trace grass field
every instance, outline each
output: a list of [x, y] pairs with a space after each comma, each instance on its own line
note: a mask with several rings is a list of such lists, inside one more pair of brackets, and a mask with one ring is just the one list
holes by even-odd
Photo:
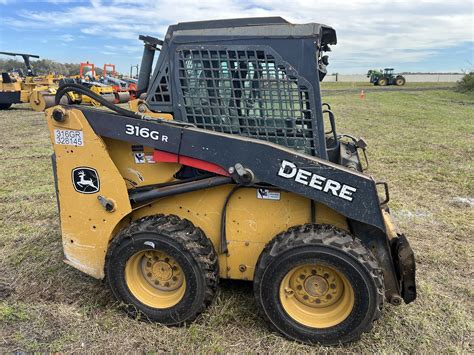
[[[270, 332], [257, 314], [250, 283], [225, 281], [221, 283], [221, 288], [212, 307], [187, 328], [170, 328], [131, 319], [124, 315], [103, 282], [84, 275], [62, 262], [62, 248], [50, 160], [51, 148], [43, 114], [32, 112], [25, 104], [0, 113], [0, 353], [16, 351], [115, 352], [135, 351], [200, 352], [316, 352], [334, 349], [307, 346], [286, 340]], [[336, 115], [338, 131], [364, 137], [369, 145], [370, 173], [389, 182], [391, 189], [391, 208], [400, 228], [408, 237], [416, 254], [419, 298], [409, 306], [387, 306], [372, 331], [358, 342], [341, 347], [340, 352], [473, 352], [474, 306], [473, 261], [474, 209], [474, 95], [459, 94], [448, 90], [412, 92], [370, 92], [362, 101], [357, 93], [326, 93], [323, 100], [331, 104]], [[323, 88], [347, 88], [345, 84], [331, 84]]]

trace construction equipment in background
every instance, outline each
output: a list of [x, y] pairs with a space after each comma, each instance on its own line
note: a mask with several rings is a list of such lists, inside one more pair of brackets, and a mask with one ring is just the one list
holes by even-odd
[[[137, 95], [137, 87], [139, 70], [139, 66], [138, 64], [136, 65], [132, 65], [130, 68], [130, 75], [127, 79], [127, 77], [122, 78], [128, 83], [129, 87], [129, 92], [132, 100], [138, 98]], [[136, 69], [136, 74], [134, 75], [133, 73], [133, 69]]]
[[370, 78], [370, 83], [381, 86], [392, 85], [402, 86], [406, 84], [406, 79], [400, 74], [395, 74], [393, 68], [386, 68], [383, 70], [369, 70], [366, 77]]
[[123, 77], [122, 80], [126, 82], [127, 84], [127, 88], [130, 95], [130, 99], [132, 100], [137, 98], [137, 88], [138, 80], [134, 78]]
[[16, 56], [21, 56], [24, 61], [26, 69], [26, 76], [19, 70], [17, 74], [11, 75], [7, 72], [1, 73], [0, 92], [0, 110], [9, 109], [12, 104], [25, 103], [30, 103], [30, 106], [36, 111], [44, 111], [45, 109], [54, 105], [54, 97], [58, 86], [58, 82], [62, 76], [52, 75], [47, 75], [37, 76], [31, 65], [30, 58], [39, 58], [39, 56], [30, 54], [6, 52], [0, 52], [1, 55]]
[[[270, 326], [287, 337], [306, 343], [337, 344], [353, 341], [372, 328], [372, 323], [379, 318], [385, 301], [395, 305], [412, 302], [416, 297], [414, 255], [405, 236], [397, 229], [390, 216], [388, 185], [363, 172], [366, 167], [358, 153], [365, 153], [367, 145], [363, 139], [337, 133], [334, 113], [329, 105], [321, 103], [320, 81], [326, 76], [327, 53], [337, 41], [334, 28], [316, 23], [297, 25], [278, 17], [180, 23], [169, 27], [164, 41], [148, 36], [139, 36], [145, 44], [138, 85], [138, 95], [146, 92], [146, 99], [131, 102], [137, 113], [112, 105], [82, 86], [74, 84], [63, 85], [57, 93], [56, 102], [69, 91], [89, 95], [114, 112], [83, 107], [57, 107], [47, 110], [46, 118], [54, 150], [53, 159], [65, 258], [68, 264], [96, 278], [106, 279], [113, 293], [130, 315], [168, 325], [188, 324], [209, 306], [216, 294], [219, 278], [253, 281], [257, 307]], [[152, 76], [153, 59], [156, 51], [161, 51]]]
[[[131, 65], [130, 68], [130, 75], [129, 77], [134, 79], [138, 79], [139, 70], [139, 66], [138, 64], [136, 65]], [[133, 69], [136, 69], [136, 73], [134, 76], [133, 73]]]
[[[84, 87], [88, 88], [93, 92], [101, 96], [105, 100], [110, 103], [115, 103], [115, 98], [114, 89], [109, 85], [96, 81], [82, 81], [81, 83]], [[81, 104], [89, 104], [95, 106], [101, 106], [100, 101], [95, 100], [86, 95], [82, 95], [81, 100]]]
[[[90, 90], [104, 99], [106, 102], [113, 103], [115, 102], [115, 95], [112, 86], [100, 82], [74, 78], [66, 78], [60, 81], [60, 85], [67, 85], [72, 83], [83, 86], [85, 88]], [[78, 92], [68, 92], [67, 95], [69, 104], [86, 104], [94, 106], [101, 106], [100, 102]]]
[[[107, 102], [114, 103], [115, 99], [114, 89], [111, 86], [100, 81], [100, 77], [96, 74], [95, 65], [88, 62], [80, 62], [79, 75], [73, 76], [65, 79], [60, 82], [61, 85], [72, 83], [80, 84], [81, 85], [104, 98]], [[80, 104], [87, 104], [95, 106], [99, 106], [101, 105], [98, 101], [94, 100], [87, 96], [75, 92], [71, 92], [67, 94], [69, 103]]]
[[96, 75], [95, 68], [95, 64], [87, 62], [81, 62], [80, 65], [79, 74], [79, 78], [86, 80], [90, 80], [94, 81], [98, 79]]
[[[129, 90], [129, 86], [127, 82], [116, 77], [115, 64], [104, 64], [103, 69], [103, 73], [102, 77], [101, 82], [112, 87], [115, 99], [114, 98], [114, 103], [118, 104], [119, 103], [124, 103], [129, 101], [131, 97]], [[109, 75], [109, 71], [106, 69], [110, 67], [112, 69]]]

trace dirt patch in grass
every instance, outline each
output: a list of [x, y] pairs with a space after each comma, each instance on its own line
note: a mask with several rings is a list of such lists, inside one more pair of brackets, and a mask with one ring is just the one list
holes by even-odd
[[323, 101], [330, 103], [336, 115], [339, 131], [365, 137], [369, 145], [370, 173], [389, 182], [391, 194], [391, 208], [400, 228], [408, 237], [416, 253], [418, 272], [418, 299], [412, 305], [396, 307], [387, 306], [371, 332], [364, 335], [359, 342], [333, 349], [302, 345], [271, 333], [256, 312], [251, 283], [224, 281], [213, 305], [193, 323], [183, 328], [167, 327], [127, 318], [103, 282], [91, 278], [62, 263], [62, 249], [54, 188], [49, 156], [52, 152], [43, 115], [29, 110], [26, 105], [0, 112], [0, 257], [0, 352], [27, 351], [100, 352], [152, 351], [181, 352], [316, 352], [334, 350], [344, 352], [472, 352], [473, 316], [473, 252], [474, 212], [470, 202], [474, 197], [473, 181], [474, 127], [472, 112], [473, 96], [447, 91], [421, 91], [417, 92], [371, 92], [361, 101], [357, 93], [327, 94]]

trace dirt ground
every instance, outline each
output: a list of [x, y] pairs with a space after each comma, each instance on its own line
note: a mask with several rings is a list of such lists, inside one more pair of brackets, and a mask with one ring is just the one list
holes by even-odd
[[[88, 352], [92, 353], [138, 351], [143, 352], [325, 352], [335, 349], [298, 344], [271, 333], [256, 312], [251, 283], [224, 281], [213, 305], [192, 324], [182, 328], [170, 328], [129, 318], [121, 311], [104, 283], [87, 276], [63, 263], [61, 239], [50, 159], [52, 151], [43, 114], [34, 112], [25, 105], [19, 105], [0, 113], [0, 352], [35, 351]], [[370, 174], [390, 182], [391, 209], [401, 229], [408, 237], [416, 254], [418, 273], [418, 298], [414, 303], [397, 307], [387, 306], [371, 332], [363, 335], [360, 341], [340, 347], [340, 352], [473, 352], [473, 332], [474, 286], [473, 282], [474, 182], [474, 95], [458, 94], [449, 89], [418, 91], [370, 91], [362, 101], [357, 93], [363, 86], [332, 83], [324, 89], [358, 89], [345, 92], [324, 92], [324, 101], [330, 103], [336, 115], [338, 131], [364, 137], [369, 144]]]

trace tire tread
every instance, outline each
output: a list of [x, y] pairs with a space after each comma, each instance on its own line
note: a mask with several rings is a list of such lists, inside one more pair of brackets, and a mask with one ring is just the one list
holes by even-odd
[[157, 232], [178, 242], [184, 250], [187, 250], [194, 258], [203, 272], [204, 288], [205, 292], [204, 299], [200, 307], [191, 317], [187, 318], [185, 322], [191, 322], [211, 304], [218, 289], [218, 278], [219, 272], [218, 257], [211, 241], [208, 239], [200, 228], [195, 226], [188, 219], [182, 219], [175, 215], [169, 215], [159, 214], [157, 215], [146, 216], [134, 221], [129, 225], [120, 231], [116, 237], [111, 241], [106, 258], [106, 266], [113, 255], [115, 249], [128, 239], [133, 239], [134, 235], [149, 232], [155, 233]]
[[[254, 292], [259, 314], [265, 318], [265, 312], [259, 298], [260, 284], [262, 280], [261, 276], [268, 265], [283, 252], [292, 248], [303, 245], [323, 245], [341, 250], [356, 258], [366, 269], [369, 273], [374, 281], [377, 288], [376, 310], [371, 320], [361, 332], [355, 340], [362, 334], [371, 330], [374, 322], [380, 317], [384, 302], [384, 289], [383, 274], [373, 253], [363, 245], [361, 241], [347, 232], [331, 225], [305, 224], [290, 228], [274, 237], [265, 247], [260, 255], [255, 272], [254, 287]], [[272, 322], [267, 322], [273, 331], [280, 332]]]

